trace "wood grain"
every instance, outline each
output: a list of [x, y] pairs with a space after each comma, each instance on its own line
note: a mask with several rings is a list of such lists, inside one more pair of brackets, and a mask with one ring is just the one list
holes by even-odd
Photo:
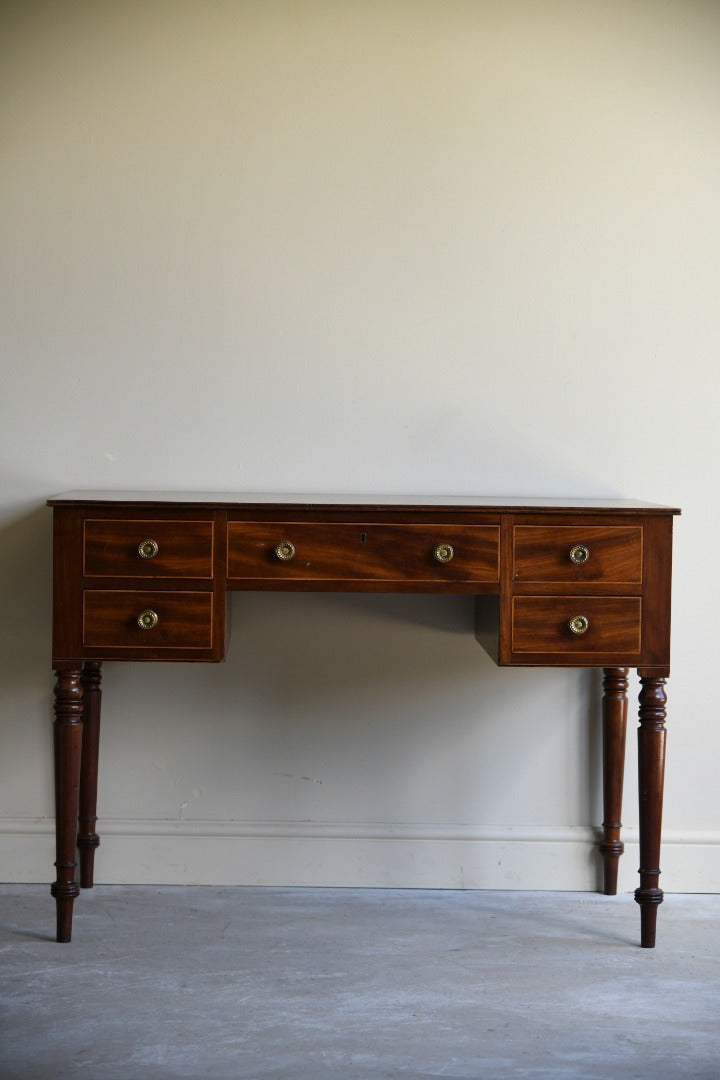
[[[228, 526], [228, 578], [230, 582], [241, 579], [284, 581], [290, 583], [300, 580], [341, 583], [362, 580], [370, 581], [431, 582], [497, 582], [499, 575], [499, 525], [408, 524], [346, 523], [309, 522], [290, 520], [283, 522], [230, 522]], [[283, 540], [291, 540], [297, 552], [287, 563], [278, 559], [274, 548]], [[435, 545], [449, 543], [454, 553], [450, 563], [439, 563], [433, 554]]]
[[[513, 578], [517, 581], [583, 583], [590, 582], [639, 584], [642, 580], [642, 527], [613, 525], [605, 527], [592, 526], [580, 521], [574, 526], [515, 526], [514, 534]], [[572, 562], [568, 554], [575, 545], [584, 545], [590, 554], [586, 562], [579, 565]]]

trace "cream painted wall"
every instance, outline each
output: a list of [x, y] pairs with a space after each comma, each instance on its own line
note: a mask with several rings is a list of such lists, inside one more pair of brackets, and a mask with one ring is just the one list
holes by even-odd
[[[49, 881], [53, 816], [50, 753], [50, 517], [43, 500], [69, 487], [629, 496], [684, 506], [677, 533], [663, 884], [670, 890], [720, 889], [719, 735], [713, 712], [719, 594], [714, 549], [717, 535], [720, 188], [720, 6], [698, 0], [425, 2], [37, 2], [16, 0], [0, 7], [2, 350], [0, 879]], [[599, 821], [598, 673], [497, 670], [473, 641], [471, 601], [465, 598], [235, 595], [230, 659], [219, 667], [107, 665], [101, 757], [99, 880], [595, 888], [592, 827]], [[635, 837], [634, 741], [630, 736], [625, 817], [628, 839]], [[620, 884], [634, 888], [637, 859], [631, 843]]]

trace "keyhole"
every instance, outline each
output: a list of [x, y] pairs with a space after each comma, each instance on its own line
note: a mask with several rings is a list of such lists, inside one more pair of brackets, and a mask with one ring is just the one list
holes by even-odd
[[361, 532], [360, 540], [362, 544], [366, 543], [367, 539], [367, 535], [364, 531], [362, 534]]

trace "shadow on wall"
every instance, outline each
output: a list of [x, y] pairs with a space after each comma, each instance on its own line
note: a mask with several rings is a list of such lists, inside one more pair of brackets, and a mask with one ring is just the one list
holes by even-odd
[[[298, 796], [298, 814], [314, 820], [334, 817], [347, 802], [350, 816], [395, 820], [394, 813], [429, 814], [427, 820], [486, 821], [514, 820], [529, 791], [528, 812], [562, 820], [567, 806], [572, 824], [600, 823], [600, 672], [497, 668], [474, 638], [474, 598], [458, 596], [246, 592], [231, 594], [231, 633], [225, 665], [105, 665], [105, 731], [120, 771], [133, 769], [134, 748], [143, 745], [144, 769], [162, 769], [166, 805], [173, 805], [168, 756], [183, 775], [219, 778], [217, 787], [228, 795], [220, 815], [235, 818], [274, 817], [276, 795], [283, 804], [280, 776], [319, 777], [311, 789]], [[549, 791], [543, 778], [554, 761], [566, 777], [566, 792]]]

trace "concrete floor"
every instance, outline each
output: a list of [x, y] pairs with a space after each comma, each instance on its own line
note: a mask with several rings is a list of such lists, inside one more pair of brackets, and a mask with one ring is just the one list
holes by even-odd
[[660, 911], [658, 947], [653, 951], [639, 949], [639, 915], [632, 897], [587, 894], [175, 887], [97, 887], [77, 900], [73, 944], [54, 944], [54, 905], [45, 886], [0, 886], [3, 916], [0, 928], [0, 1077], [14, 1080], [147, 1078], [257, 1080], [386, 1080], [390, 1078], [520, 1078], [558, 1080], [604, 1077], [717, 1080], [720, 1075], [720, 896], [668, 896]]

